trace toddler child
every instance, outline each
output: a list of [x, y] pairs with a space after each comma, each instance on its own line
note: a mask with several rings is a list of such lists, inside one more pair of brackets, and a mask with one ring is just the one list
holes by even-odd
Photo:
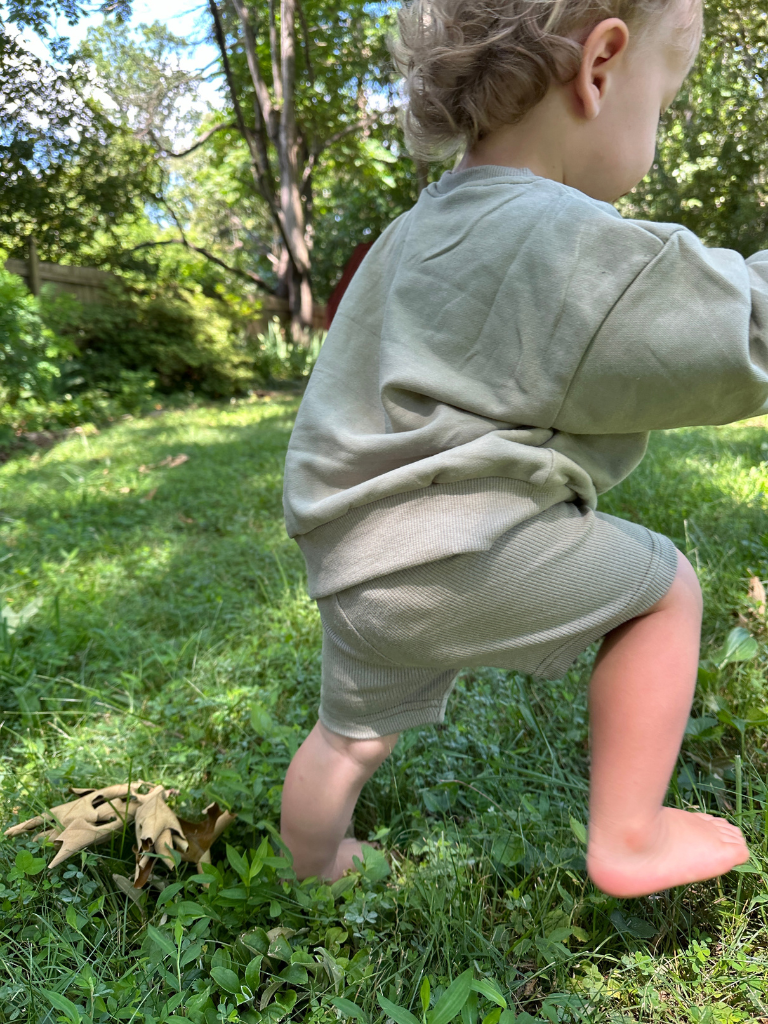
[[642, 460], [650, 430], [729, 422], [759, 413], [768, 399], [768, 251], [744, 260], [736, 252], [706, 248], [682, 226], [624, 220], [610, 204], [637, 184], [651, 167], [660, 113], [672, 102], [692, 64], [701, 36], [701, 0], [415, 0], [401, 15], [397, 57], [409, 91], [408, 131], [414, 151], [446, 154], [464, 147], [459, 167], [425, 189], [415, 207], [392, 224], [371, 250], [344, 298], [303, 400], [286, 460], [285, 521], [306, 557], [310, 594], [318, 602], [324, 629], [320, 718], [288, 769], [283, 796], [282, 833], [300, 877], [339, 878], [362, 851], [357, 840], [344, 838], [361, 788], [394, 747], [401, 730], [441, 721], [454, 679], [462, 667], [487, 665], [557, 679], [589, 644], [604, 637], [590, 683], [591, 779], [587, 867], [593, 882], [608, 894], [628, 898], [719, 875], [749, 859], [743, 834], [723, 819], [663, 806], [690, 709], [698, 662], [702, 601], [694, 570], [668, 539], [633, 523], [596, 512], [597, 496], [625, 478]]

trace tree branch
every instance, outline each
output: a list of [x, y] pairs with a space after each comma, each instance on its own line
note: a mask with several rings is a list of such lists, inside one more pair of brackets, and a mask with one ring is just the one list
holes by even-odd
[[281, 215], [274, 202], [274, 190], [264, 138], [259, 124], [256, 132], [252, 132], [246, 125], [237, 93], [226, 44], [221, 17], [216, 0], [208, 0], [209, 8], [213, 18], [216, 41], [221, 55], [225, 76], [237, 119], [237, 126], [247, 145], [251, 156], [251, 168], [257, 187], [267, 203], [274, 222], [281, 234], [285, 236]]
[[312, 174], [320, 155], [328, 148], [347, 136], [361, 130], [372, 127], [378, 119], [379, 114], [371, 114], [359, 122], [348, 126], [331, 136], [315, 147], [311, 152], [303, 173], [302, 184], [306, 183]]
[[277, 32], [275, 10], [275, 0], [269, 0], [270, 49], [274, 93], [277, 105], [281, 106], [283, 101], [282, 90], [282, 83], [280, 69], [280, 56]]
[[220, 131], [235, 128], [239, 128], [237, 122], [229, 122], [219, 124], [207, 131], [189, 148], [181, 152], [170, 151], [164, 147], [151, 130], [148, 133], [150, 139], [157, 150], [164, 156], [176, 159], [184, 157], [190, 154], [205, 144], [212, 137]]
[[215, 0], [208, 0], [209, 8], [213, 18], [215, 36], [222, 59], [225, 76], [232, 101], [238, 128], [247, 143], [249, 134], [235, 86], [220, 14]]
[[271, 295], [275, 295], [275, 289], [271, 286], [258, 275], [253, 272], [233, 267], [205, 249], [194, 245], [183, 237], [178, 239], [142, 243], [126, 251], [135, 252], [143, 249], [173, 245], [179, 245], [204, 257], [232, 274], [257, 285]]
[[262, 77], [257, 55], [255, 38], [250, 18], [250, 12], [242, 0], [231, 0], [243, 28], [246, 56], [249, 70], [262, 117], [268, 128], [269, 134], [273, 141], [276, 136], [274, 120], [274, 110], [267, 86]]
[[314, 87], [315, 81], [314, 69], [311, 57], [309, 31], [309, 29], [303, 4], [301, 0], [297, 0], [297, 7], [301, 23], [304, 48], [305, 61], [311, 86]]

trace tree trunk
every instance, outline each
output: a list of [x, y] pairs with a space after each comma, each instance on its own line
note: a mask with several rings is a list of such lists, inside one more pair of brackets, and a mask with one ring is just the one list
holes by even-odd
[[[276, 293], [289, 301], [290, 336], [293, 342], [307, 344], [313, 316], [310, 247], [308, 243], [307, 219], [302, 197], [300, 161], [300, 143], [296, 120], [296, 24], [297, 0], [280, 0], [279, 34], [275, 16], [276, 0], [269, 1], [269, 33], [273, 82], [272, 95], [260, 71], [254, 32], [247, 0], [229, 0], [241, 27], [249, 72], [254, 91], [255, 129], [249, 128], [245, 122], [229, 58], [221, 15], [216, 0], [208, 0], [214, 23], [214, 28], [239, 129], [249, 147], [254, 180], [259, 193], [268, 205], [279, 241], [278, 286]], [[274, 186], [267, 149], [269, 143], [277, 150], [278, 187]]]
[[288, 278], [288, 296], [291, 319], [291, 336], [294, 343], [305, 342], [312, 323], [313, 301], [310, 275], [311, 260], [306, 238], [306, 221], [301, 192], [298, 163], [299, 151], [295, 111], [296, 65], [296, 0], [281, 0], [280, 13], [280, 62], [282, 106], [278, 139], [278, 149], [280, 173], [280, 204], [286, 238], [290, 253], [290, 262]]

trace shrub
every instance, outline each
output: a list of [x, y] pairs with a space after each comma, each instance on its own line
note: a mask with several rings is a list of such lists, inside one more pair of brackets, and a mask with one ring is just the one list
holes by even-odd
[[309, 343], [306, 347], [290, 344], [287, 340], [285, 331], [281, 326], [278, 318], [273, 318], [268, 325], [267, 331], [259, 335], [253, 364], [255, 374], [264, 385], [290, 381], [300, 381], [308, 377], [313, 368], [327, 333], [323, 331], [314, 331], [310, 334]]
[[20, 400], [49, 401], [54, 397], [56, 383], [60, 375], [58, 360], [63, 353], [61, 341], [44, 325], [38, 302], [28, 291], [21, 278], [4, 270], [5, 256], [0, 251], [0, 405], [14, 407]]
[[77, 352], [67, 371], [67, 391], [96, 386], [111, 393], [124, 388], [126, 371], [145, 375], [155, 380], [158, 390], [167, 393], [193, 390], [212, 398], [227, 397], [246, 390], [253, 379], [253, 354], [249, 349], [244, 329], [234, 320], [223, 315], [217, 302], [199, 293], [143, 293], [117, 284], [107, 304], [84, 304], [66, 295], [48, 293], [43, 302], [45, 320], [58, 334], [70, 340]]

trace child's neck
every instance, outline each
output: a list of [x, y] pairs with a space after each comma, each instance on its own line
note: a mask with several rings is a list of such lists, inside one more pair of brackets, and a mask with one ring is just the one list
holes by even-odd
[[563, 122], [561, 103], [553, 91], [518, 124], [505, 126], [489, 134], [468, 151], [456, 169], [463, 170], [478, 166], [487, 165], [528, 169], [536, 175], [562, 183], [567, 180], [567, 161], [566, 138], [569, 133]]

